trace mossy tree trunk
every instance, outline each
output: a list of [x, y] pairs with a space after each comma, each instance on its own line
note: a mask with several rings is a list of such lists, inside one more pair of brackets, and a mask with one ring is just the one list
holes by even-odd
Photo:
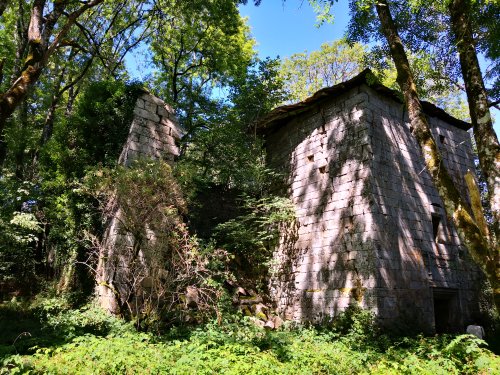
[[[13, 80], [12, 84], [4, 93], [0, 93], [0, 135], [3, 131], [8, 119], [24, 99], [30, 87], [34, 85], [38, 80], [50, 57], [60, 48], [66, 45], [67, 41], [64, 40], [71, 28], [75, 23], [79, 16], [89, 9], [94, 7], [103, 2], [105, 0], [93, 0], [86, 2], [71, 13], [67, 13], [66, 10], [69, 2], [65, 1], [53, 1], [48, 14], [43, 14], [47, 4], [47, 0], [34, 0], [31, 9], [30, 21], [28, 29], [28, 40], [29, 52], [17, 78]], [[60, 23], [62, 14], [65, 14], [64, 22]], [[58, 28], [56, 33], [55, 31], [56, 24]]]
[[445, 167], [440, 153], [432, 134], [418, 95], [408, 59], [386, 0], [375, 0], [375, 6], [382, 27], [382, 31], [388, 43], [391, 55], [397, 70], [397, 81], [403, 94], [413, 131], [423, 154], [426, 166], [444, 204], [447, 214], [452, 220], [463, 242], [476, 262], [485, 273], [494, 290], [494, 299], [496, 307], [500, 312], [500, 289], [497, 251], [496, 246], [492, 247], [488, 237], [483, 234], [471, 213], [472, 211], [459, 192]]
[[490, 113], [487, 95], [478, 60], [469, 15], [471, 11], [471, 5], [469, 0], [453, 0], [448, 4], [451, 18], [451, 25], [460, 59], [460, 64], [465, 85], [469, 108], [481, 169], [485, 177], [488, 190], [489, 201], [493, 218], [493, 231], [498, 242], [500, 221], [500, 144], [493, 128], [492, 118]]

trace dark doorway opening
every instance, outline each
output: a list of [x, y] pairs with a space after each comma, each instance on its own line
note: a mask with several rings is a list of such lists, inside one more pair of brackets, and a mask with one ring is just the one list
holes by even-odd
[[461, 314], [458, 299], [458, 295], [457, 290], [442, 288], [434, 288], [433, 291], [434, 309], [435, 329], [436, 333], [448, 333], [457, 332], [460, 328], [460, 318]]

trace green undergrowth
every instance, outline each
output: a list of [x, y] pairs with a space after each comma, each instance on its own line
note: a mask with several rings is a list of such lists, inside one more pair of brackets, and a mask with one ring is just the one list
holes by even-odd
[[[389, 338], [371, 329], [366, 313], [355, 311], [350, 319], [343, 319], [342, 325], [319, 328], [286, 325], [278, 331], [267, 331], [254, 325], [251, 321], [231, 314], [218, 324], [214, 322], [195, 327], [172, 328], [162, 334], [137, 332], [131, 324], [109, 316], [91, 304], [79, 309], [68, 309], [65, 303], [57, 299], [49, 299], [29, 306], [13, 303], [0, 305], [0, 318], [2, 333], [0, 341], [0, 374], [12, 373], [83, 374], [125, 374], [148, 373], [183, 374], [351, 374], [364, 373], [387, 374], [500, 374], [500, 359], [486, 349], [483, 341], [467, 335], [402, 338]], [[345, 326], [346, 321], [352, 321], [350, 328]]]

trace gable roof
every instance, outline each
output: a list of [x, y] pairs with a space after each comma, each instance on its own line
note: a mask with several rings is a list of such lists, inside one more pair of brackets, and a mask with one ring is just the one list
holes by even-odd
[[[266, 115], [258, 120], [255, 125], [257, 132], [263, 132], [283, 123], [292, 116], [305, 112], [324, 101], [333, 96], [340, 95], [357, 86], [362, 84], [366, 84], [371, 88], [381, 94], [399, 103], [403, 103], [400, 96], [397, 91], [391, 89], [377, 82], [373, 82], [373, 74], [370, 69], [365, 69], [358, 75], [348, 80], [333, 86], [321, 89], [311, 96], [300, 102], [294, 104], [281, 106], [274, 109]], [[442, 109], [427, 101], [421, 101], [424, 112], [429, 116], [436, 117], [461, 129], [468, 130], [471, 128], [471, 124], [455, 118], [447, 113]]]

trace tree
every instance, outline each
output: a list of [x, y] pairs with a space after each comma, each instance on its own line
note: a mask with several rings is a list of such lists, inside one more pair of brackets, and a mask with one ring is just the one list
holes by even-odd
[[[18, 108], [17, 114], [13, 113], [0, 136], [0, 166], [4, 166], [7, 157], [7, 165], [15, 158], [17, 166], [25, 164], [25, 168], [16, 167], [17, 170], [36, 170], [36, 161], [41, 150], [52, 136], [53, 128], [58, 116], [71, 114], [75, 101], [82, 89], [92, 81], [105, 80], [111, 77], [116, 79], [126, 77], [123, 61], [126, 54], [140, 43], [150, 31], [145, 16], [149, 11], [145, 2], [137, 1], [116, 0], [102, 3], [95, 9], [84, 13], [75, 21], [74, 26], [68, 31], [60, 48], [56, 49], [43, 69], [44, 73], [29, 89]], [[29, 10], [25, 1], [17, 0], [4, 13], [2, 33], [6, 34], [5, 41], [0, 48], [5, 47], [4, 55], [12, 57], [6, 60], [4, 72], [12, 80], [0, 87], [0, 92], [6, 91], [22, 72], [23, 62], [28, 57], [28, 40]], [[32, 108], [28, 116], [24, 115], [23, 108]], [[24, 159], [35, 162], [31, 163], [23, 163]], [[7, 37], [12, 34], [16, 35], [14, 39]], [[23, 173], [17, 173], [19, 179]]]
[[66, 1], [58, 1], [48, 2], [44, 0], [34, 0], [31, 7], [27, 37], [28, 54], [20, 71], [6, 91], [0, 94], [0, 135], [3, 131], [7, 120], [25, 97], [30, 87], [37, 82], [42, 72], [49, 60], [59, 48], [65, 47], [67, 42], [66, 37], [81, 15], [103, 2], [105, 0], [93, 0], [76, 5]]
[[85, 82], [94, 82], [111, 78], [117, 79], [126, 77], [123, 62], [126, 55], [149, 36], [151, 31], [147, 16], [148, 11], [145, 2], [137, 1], [122, 1], [111, 4], [103, 4], [98, 15], [94, 14], [85, 14], [76, 22], [76, 26], [70, 35], [71, 44], [67, 49], [55, 54], [48, 75], [53, 83], [50, 91], [52, 95], [45, 119], [40, 143], [41, 147], [48, 142], [52, 134], [56, 111], [67, 92], [65, 115], [70, 115], [76, 98]]
[[285, 94], [282, 81], [278, 75], [279, 60], [268, 59], [264, 60], [255, 59], [249, 67], [246, 74], [234, 80], [229, 90], [227, 103], [218, 102], [216, 110], [204, 114], [204, 125], [193, 130], [185, 153], [179, 162], [178, 168], [181, 172], [183, 180], [192, 185], [197, 190], [202, 190], [209, 186], [214, 186], [226, 192], [235, 191], [239, 194], [257, 195], [261, 193], [266, 175], [264, 157], [260, 143], [249, 127], [256, 120], [284, 100]]
[[328, 43], [322, 44], [320, 50], [311, 52], [310, 54], [304, 53], [295, 54], [283, 60], [280, 71], [280, 75], [286, 83], [289, 99], [292, 102], [300, 101], [310, 96], [321, 88], [329, 86], [345, 81], [363, 70], [366, 51], [366, 47], [361, 44], [357, 43], [350, 45], [343, 39]]
[[[499, 249], [494, 234], [488, 234], [480, 223], [483, 218], [476, 218], [472, 215], [473, 211], [457, 189], [442, 162], [442, 158], [432, 134], [420, 101], [411, 67], [396, 25], [391, 14], [389, 3], [385, 0], [353, 0], [351, 4], [351, 10], [355, 12], [355, 16], [371, 27], [372, 32], [381, 32], [389, 48], [389, 52], [397, 71], [397, 82], [403, 95], [414, 135], [421, 149], [426, 166], [443, 202], [448, 216], [453, 222], [463, 242], [470, 252], [473, 258], [485, 273], [493, 288], [495, 305], [500, 311]], [[325, 0], [324, 3], [332, 4], [333, 0]]]
[[195, 119], [201, 112], [200, 107], [210, 107], [213, 88], [222, 89], [238, 76], [244, 75], [254, 53], [253, 49], [254, 41], [248, 37], [249, 29], [240, 16], [234, 0], [219, 0], [203, 1], [155, 0], [153, 11], [153, 27], [156, 31], [151, 42], [153, 64], [160, 69], [156, 72], [155, 85], [160, 95], [175, 107], [188, 132], [195, 126]]
[[500, 238], [500, 144], [493, 128], [492, 118], [489, 109], [488, 97], [483, 79], [476, 52], [474, 39], [469, 15], [471, 11], [471, 4], [469, 0], [451, 0], [448, 6], [450, 13], [451, 26], [460, 58], [460, 64], [465, 85], [473, 128], [481, 169], [486, 180], [493, 221], [492, 226], [497, 242]]

